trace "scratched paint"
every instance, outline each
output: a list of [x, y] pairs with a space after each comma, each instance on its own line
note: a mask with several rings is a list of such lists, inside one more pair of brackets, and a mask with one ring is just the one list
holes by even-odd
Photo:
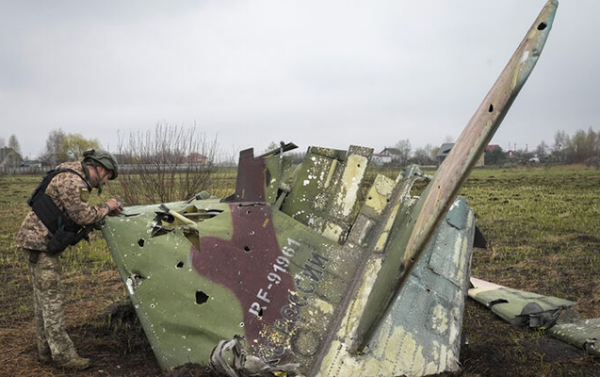
[[[415, 180], [424, 178], [416, 167], [409, 167], [392, 183], [380, 178], [374, 188], [372, 200], [361, 207], [358, 198], [372, 149], [352, 146], [346, 151], [311, 146], [302, 165], [293, 170], [290, 159], [274, 153], [255, 157], [252, 148], [241, 152], [235, 194], [221, 201], [197, 199], [167, 204], [172, 209], [147, 205], [126, 210], [120, 219], [107, 219], [104, 234], [160, 365], [165, 369], [188, 362], [205, 362], [218, 342], [243, 334], [251, 345], [243, 351], [275, 367], [287, 362], [298, 363], [299, 372], [308, 375], [356, 375], [367, 376], [420, 375], [457, 370], [474, 226], [473, 214], [464, 201], [454, 199], [474, 160], [500, 123], [519, 88], [510, 86], [512, 78], [517, 86], [522, 85], [546, 38], [548, 29], [528, 33], [528, 38], [539, 39], [524, 42], [455, 145], [452, 153], [430, 182], [421, 199], [411, 197], [410, 189]], [[550, 26], [556, 4], [550, 1], [540, 17]], [[201, 208], [221, 210], [220, 214], [208, 219]], [[186, 215], [202, 216], [191, 221]]]
[[341, 216], [349, 216], [354, 209], [356, 202], [358, 192], [360, 188], [359, 185], [363, 178], [368, 164], [368, 160], [366, 157], [358, 155], [350, 155], [347, 162], [347, 167], [344, 171], [342, 179], [342, 186], [337, 198], [337, 204], [339, 207], [341, 212]]

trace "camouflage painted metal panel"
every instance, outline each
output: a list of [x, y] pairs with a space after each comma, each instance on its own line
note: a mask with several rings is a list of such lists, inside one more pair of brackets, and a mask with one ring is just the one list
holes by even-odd
[[578, 347], [595, 356], [600, 358], [600, 318], [596, 318], [592, 319], [580, 319], [573, 322], [558, 323], [548, 331], [551, 336]]
[[471, 281], [473, 288], [469, 289], [468, 296], [490, 308], [493, 312], [504, 320], [512, 324], [519, 325], [528, 325], [532, 327], [549, 327], [555, 322], [560, 311], [577, 304], [575, 302], [550, 296], [545, 296], [529, 292], [509, 288], [472, 277]]
[[[475, 225], [473, 212], [464, 199], [459, 197], [436, 232], [431, 242], [401, 291], [395, 297], [390, 309], [378, 325], [372, 340], [362, 353], [356, 354], [349, 348], [355, 330], [353, 314], [361, 311], [360, 306], [364, 300], [359, 297], [353, 301], [318, 369], [313, 369], [309, 375], [326, 376], [340, 375], [383, 376], [409, 375], [416, 376], [460, 370], [459, 357], [465, 299], [467, 290], [473, 239]], [[380, 255], [373, 255], [369, 260], [361, 291], [367, 290], [384, 261]]]
[[[107, 221], [103, 231], [121, 275], [147, 336], [161, 366], [166, 367], [187, 363], [190, 359], [190, 355], [212, 351], [215, 343], [222, 339], [223, 333], [229, 333], [232, 337], [238, 330], [230, 325], [236, 322], [239, 327], [242, 309], [237, 305], [229, 304], [230, 308], [226, 313], [222, 313], [221, 321], [208, 327], [203, 320], [212, 298], [216, 297], [230, 303], [235, 303], [235, 297], [224, 288], [206, 279], [200, 280], [194, 269], [190, 255], [191, 244], [184, 231], [194, 230], [177, 227], [174, 223], [164, 222], [157, 218], [156, 212], [162, 213], [157, 206], [126, 208], [123, 216], [113, 218]], [[216, 220], [220, 223], [232, 221], [227, 205], [214, 201], [207, 201], [206, 206], [196, 203], [201, 208], [211, 211], [223, 211]], [[182, 211], [191, 203], [183, 202], [167, 204], [171, 208]], [[231, 238], [232, 234], [227, 228], [221, 228], [219, 236], [226, 240]], [[160, 230], [154, 236], [154, 230]]]
[[[189, 361], [206, 362], [214, 346], [222, 339], [230, 339], [237, 333], [244, 333], [253, 353], [267, 362], [284, 363], [293, 360], [304, 365], [310, 365], [337, 307], [351, 283], [365, 251], [345, 249], [333, 241], [261, 201], [236, 201], [241, 198], [256, 200], [265, 198], [266, 183], [279, 184], [264, 179], [267, 162], [251, 156], [251, 152], [241, 152], [240, 170], [247, 168], [254, 173], [261, 169], [261, 174], [239, 174], [236, 193], [222, 202], [214, 200], [194, 200], [163, 205], [127, 208], [122, 217], [107, 219], [103, 231], [152, 345], [163, 368], [169, 368]], [[329, 178], [331, 185], [339, 188], [343, 179], [356, 181], [356, 177], [344, 174], [344, 168], [341, 174]], [[280, 158], [272, 155], [266, 160]]]
[[282, 206], [282, 211], [303, 224], [323, 234], [328, 238], [339, 242], [343, 242], [356, 216], [358, 196], [373, 149], [355, 146], [351, 146], [348, 152], [330, 149], [313, 147], [309, 148], [303, 163], [297, 172], [289, 194]]
[[153, 206], [130, 207], [119, 217], [107, 218], [103, 232], [161, 366], [166, 369], [188, 362], [206, 363], [214, 348], [224, 349], [223, 340], [239, 340], [242, 333], [248, 344], [247, 352], [272, 370], [289, 369], [282, 364], [298, 363], [297, 372], [313, 375], [420, 375], [458, 369], [457, 359], [474, 230], [473, 212], [456, 194], [483, 148], [503, 118], [538, 57], [553, 20], [557, 2], [549, 2], [425, 192], [421, 199], [411, 197], [410, 190], [416, 180], [425, 178], [416, 166], [407, 168], [395, 181], [378, 176], [361, 207], [359, 202], [361, 185], [373, 149], [352, 146], [348, 151], [311, 147], [303, 164], [296, 170], [282, 153], [286, 147], [255, 158], [251, 149], [241, 152], [235, 195], [223, 200], [202, 200], [201, 194], [192, 200]]
[[547, 329], [549, 335], [579, 348], [595, 356], [600, 358], [600, 318], [586, 319], [581, 319], [577, 313], [571, 309], [577, 302], [570, 301], [550, 296], [544, 296], [537, 294], [505, 287], [475, 278], [470, 278], [473, 286], [467, 293], [470, 297], [491, 309], [494, 313], [504, 320], [514, 325], [535, 327]]
[[[250, 352], [265, 361], [281, 364], [291, 361], [301, 364], [301, 370], [308, 370], [319, 362], [320, 352], [335, 328], [342, 304], [348, 300], [348, 292], [362, 265], [381, 264], [381, 253], [369, 261], [366, 249], [349, 242], [343, 247], [265, 204], [241, 202], [231, 203], [196, 199], [158, 206], [129, 207], [121, 217], [108, 219], [103, 231], [144, 328], [162, 367], [166, 369], [188, 362], [205, 362], [219, 340], [232, 338], [239, 333], [244, 334], [250, 346]], [[399, 330], [418, 343], [413, 353], [427, 351], [411, 365], [412, 370], [430, 371], [454, 367], [459, 345], [456, 340], [460, 330], [465, 284], [457, 285], [458, 278], [467, 276], [474, 228], [472, 213], [462, 198], [449, 214], [429, 252], [431, 256], [417, 269], [409, 287], [400, 295], [369, 354], [356, 359], [364, 372], [376, 370], [388, 375], [397, 374], [407, 367], [405, 359], [384, 363], [374, 369], [374, 361], [391, 357], [389, 345], [398, 343]], [[386, 219], [377, 212], [385, 212], [387, 205], [381, 205], [394, 189], [395, 182], [379, 176], [360, 215], [371, 213], [374, 222]], [[430, 299], [420, 301], [419, 313], [407, 325], [406, 319], [417, 298], [428, 294]], [[353, 231], [362, 232], [374, 243], [378, 239], [354, 226]], [[411, 342], [402, 343], [401, 351], [408, 354]], [[440, 348], [454, 350], [437, 354]]]

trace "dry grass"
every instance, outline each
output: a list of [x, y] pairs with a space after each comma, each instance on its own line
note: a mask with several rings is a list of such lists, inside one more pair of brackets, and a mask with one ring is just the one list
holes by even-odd
[[[509, 169], [486, 169], [474, 171], [461, 193], [475, 209], [478, 225], [489, 242], [488, 250], [476, 249], [473, 255], [473, 275], [499, 284], [578, 301], [577, 310], [585, 317], [600, 317], [600, 235], [600, 171], [579, 166], [563, 168]], [[68, 296], [67, 317], [68, 330], [82, 355], [94, 358], [95, 366], [88, 371], [80, 373], [67, 372], [38, 363], [35, 352], [30, 289], [25, 258], [14, 249], [14, 237], [28, 209], [25, 201], [41, 177], [1, 177], [0, 182], [0, 348], [0, 376], [149, 376], [162, 375], [137, 320], [126, 316], [109, 316], [110, 309], [127, 296], [103, 239], [97, 233], [90, 244], [84, 243], [67, 252], [63, 259]], [[600, 362], [582, 352], [534, 331], [512, 327], [497, 318], [479, 304], [468, 302], [464, 330], [470, 343], [462, 349], [463, 376], [577, 376], [600, 375]], [[235, 175], [229, 170], [215, 177], [213, 194], [223, 197], [234, 191]], [[113, 184], [106, 195], [119, 195], [119, 187]], [[390, 171], [389, 175], [395, 178], [397, 171]]]

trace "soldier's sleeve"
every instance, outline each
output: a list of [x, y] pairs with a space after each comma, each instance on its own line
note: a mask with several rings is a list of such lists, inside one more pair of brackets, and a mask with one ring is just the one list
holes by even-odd
[[109, 207], [104, 203], [93, 206], [86, 201], [89, 195], [87, 184], [78, 177], [72, 174], [62, 174], [62, 178], [58, 183], [59, 200], [63, 205], [63, 207], [69, 218], [80, 225], [89, 225], [97, 222], [104, 218], [109, 213]]

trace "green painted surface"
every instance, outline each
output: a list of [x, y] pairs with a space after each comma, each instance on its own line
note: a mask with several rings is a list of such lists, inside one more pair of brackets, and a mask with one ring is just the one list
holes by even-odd
[[559, 323], [549, 330], [550, 335], [556, 338], [583, 349], [597, 357], [600, 357], [600, 318], [595, 318], [593, 319], [580, 319], [571, 323]]
[[[167, 204], [168, 209], [157, 206], [130, 207], [119, 217], [107, 219], [103, 232], [159, 363], [165, 369], [189, 362], [206, 363], [218, 341], [231, 339], [237, 334], [245, 335], [249, 346], [245, 351], [276, 368], [279, 364], [298, 363], [298, 371], [307, 375], [360, 375], [364, 376], [421, 375], [457, 370], [464, 297], [468, 277], [474, 225], [473, 214], [464, 201], [455, 197], [470, 168], [506, 113], [516, 94], [507, 89], [524, 84], [523, 72], [532, 69], [530, 62], [516, 66], [516, 74], [510, 77], [515, 62], [525, 58], [517, 53], [454, 147], [452, 153], [418, 200], [410, 195], [411, 186], [419, 176], [413, 166], [394, 182], [379, 178], [365, 205], [361, 202], [362, 184], [373, 149], [351, 146], [348, 151], [311, 147], [302, 165], [294, 169], [288, 159], [274, 152], [254, 158], [252, 150], [241, 151], [236, 193], [224, 202], [216, 200], [194, 200]], [[548, 31], [533, 28], [519, 49], [534, 46], [538, 56]], [[509, 316], [528, 297], [510, 291]], [[540, 16], [550, 27], [556, 4], [550, 1]], [[536, 298], [537, 306], [556, 305], [555, 301]], [[482, 291], [480, 297], [494, 301]], [[502, 302], [492, 308], [502, 308]]]
[[[192, 361], [197, 362], [206, 362], [205, 355], [209, 354], [219, 340], [231, 337], [239, 331], [239, 325], [243, 321], [242, 310], [234, 294], [224, 287], [205, 279], [194, 271], [190, 264], [189, 255], [192, 244], [180, 229], [153, 237], [149, 237], [149, 227], [155, 215], [153, 211], [147, 211], [136, 216], [107, 218], [106, 225], [103, 230], [120, 273], [127, 286], [132, 301], [159, 362], [164, 369]], [[206, 221], [210, 226], [223, 229], [227, 227], [227, 215]], [[200, 305], [196, 304], [196, 295], [199, 290], [210, 297], [205, 304]], [[135, 208], [127, 212], [136, 212]]]

